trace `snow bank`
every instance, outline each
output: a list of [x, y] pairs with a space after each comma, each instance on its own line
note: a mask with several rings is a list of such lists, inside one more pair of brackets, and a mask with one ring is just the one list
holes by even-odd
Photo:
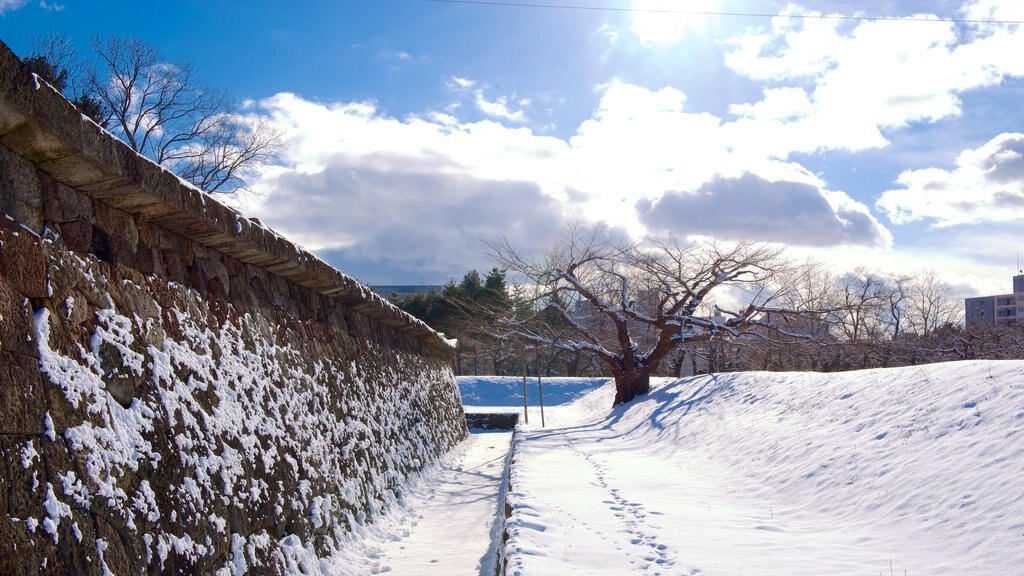
[[928, 574], [1017, 574], [1024, 563], [1024, 496], [1020, 474], [1024, 467], [1024, 363], [981, 361], [831, 374], [789, 373], [737, 373], [655, 382], [651, 394], [608, 414], [614, 391], [610, 385], [550, 414], [558, 426], [545, 429], [521, 427], [515, 446], [509, 503], [513, 511], [506, 523], [508, 574], [704, 574], [713, 575]]

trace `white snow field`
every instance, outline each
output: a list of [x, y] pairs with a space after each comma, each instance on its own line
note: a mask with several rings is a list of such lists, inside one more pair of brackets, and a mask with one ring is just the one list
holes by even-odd
[[551, 409], [548, 429], [522, 429], [515, 443], [511, 483], [507, 574], [520, 576], [657, 574], [746, 575], [1024, 575], [1024, 362], [982, 361], [828, 374], [798, 373], [735, 373], [657, 382], [648, 396], [608, 413], [614, 392], [611, 384], [562, 409]]
[[[548, 407], [546, 428], [532, 412], [529, 426], [520, 423], [514, 443], [509, 502], [513, 511], [507, 521], [506, 574], [518, 576], [659, 574], [721, 576], [756, 575], [975, 576], [1024, 574], [1024, 361], [977, 361], [842, 373], [738, 373], [654, 381], [651, 393], [622, 408], [610, 409], [615, 390], [610, 382], [566, 405]], [[493, 483], [503, 466], [500, 435], [474, 435], [441, 462], [418, 475], [394, 510], [352, 538], [351, 545], [321, 564], [324, 572], [340, 574], [492, 574], [494, 542], [500, 541], [501, 523], [492, 524], [501, 494]]]

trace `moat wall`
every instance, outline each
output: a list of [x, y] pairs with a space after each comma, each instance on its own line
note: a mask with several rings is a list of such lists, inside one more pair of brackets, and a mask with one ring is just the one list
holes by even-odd
[[0, 574], [83, 574], [320, 572], [318, 564], [349, 532], [388, 504], [401, 481], [464, 437], [466, 425], [451, 366], [452, 348], [443, 338], [346, 276], [257, 223], [243, 217], [136, 154], [81, 115], [64, 98], [26, 71], [7, 47], [0, 43], [0, 522]]

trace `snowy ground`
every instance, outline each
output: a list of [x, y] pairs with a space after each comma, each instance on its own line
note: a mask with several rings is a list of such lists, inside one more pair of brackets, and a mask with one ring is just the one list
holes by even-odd
[[472, 575], [494, 576], [498, 558], [498, 544], [501, 540], [501, 516], [504, 512], [502, 479], [505, 469], [512, 433], [508, 432], [487, 432], [473, 434], [445, 456], [439, 464], [428, 468], [410, 482], [390, 512], [352, 537], [345, 548], [323, 563], [323, 573], [357, 576], [386, 573], [402, 576]]
[[834, 575], [993, 575], [1024, 574], [1024, 362], [975, 362], [833, 374], [740, 373], [660, 382], [648, 397], [608, 414], [614, 390], [606, 387], [563, 409], [551, 411], [550, 429], [523, 430], [517, 441], [510, 499], [515, 511], [510, 522], [509, 575], [577, 574]]
[[[546, 428], [531, 414], [530, 425], [520, 425], [515, 444], [511, 483], [507, 574], [520, 576], [649, 574], [727, 576], [750, 575], [906, 575], [911, 576], [1024, 574], [1024, 362], [984, 361], [832, 374], [788, 373], [740, 373], [657, 381], [651, 393], [623, 409], [609, 410], [615, 392], [610, 383], [566, 405], [548, 407]], [[390, 567], [395, 574], [484, 574], [492, 541], [470, 542], [498, 532], [478, 529], [494, 514], [498, 487], [486, 489], [488, 504], [469, 521], [477, 530], [448, 525], [470, 514], [446, 487], [457, 466], [474, 467], [487, 456], [474, 456], [481, 440], [500, 436], [475, 436], [439, 467], [426, 471], [409, 490], [400, 512], [369, 529], [364, 540], [355, 539], [346, 561], [333, 565], [341, 574], [364, 574]], [[477, 479], [494, 478], [501, 468], [498, 457]], [[439, 565], [449, 553], [461, 557], [461, 567]], [[421, 528], [432, 514], [443, 518], [443, 527]], [[401, 546], [416, 553], [400, 558]]]

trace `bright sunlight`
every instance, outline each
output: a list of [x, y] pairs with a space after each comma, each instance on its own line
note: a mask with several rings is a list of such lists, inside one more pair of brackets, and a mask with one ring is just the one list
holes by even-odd
[[683, 2], [676, 0], [633, 0], [632, 8], [638, 11], [633, 14], [632, 30], [644, 44], [652, 44], [666, 46], [677, 43], [689, 35], [706, 27], [712, 16], [707, 14], [721, 9], [720, 0], [690, 0]]

